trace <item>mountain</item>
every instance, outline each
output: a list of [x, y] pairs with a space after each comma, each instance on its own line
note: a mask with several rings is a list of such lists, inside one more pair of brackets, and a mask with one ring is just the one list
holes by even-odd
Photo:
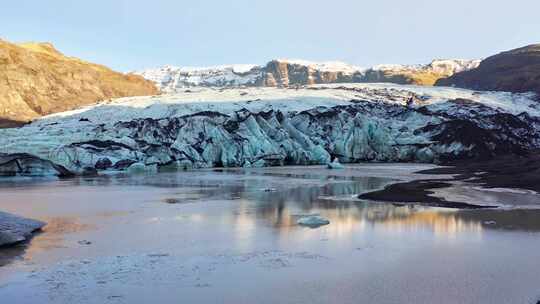
[[457, 73], [475, 68], [479, 65], [480, 60], [470, 60], [454, 59], [452, 60], [434, 60], [430, 63], [425, 65], [380, 65], [367, 70], [364, 73], [365, 76], [362, 82], [385, 82], [401, 84], [410, 84], [431, 86], [435, 84], [437, 80], [448, 77]]
[[200, 86], [209, 87], [231, 87], [246, 86], [269, 87], [286, 87], [303, 85], [341, 83], [356, 83], [387, 82], [401, 84], [433, 85], [438, 79], [447, 77], [455, 73], [475, 68], [480, 60], [435, 60], [429, 64], [423, 65], [382, 65], [366, 69], [340, 62], [329, 62], [317, 63], [301, 60], [291, 60], [282, 59], [269, 61], [266, 65], [231, 65], [202, 68], [186, 68], [167, 66], [160, 68], [134, 72], [152, 81], [162, 90], [166, 92], [174, 92], [183, 88]]
[[530, 91], [540, 93], [540, 44], [535, 44], [505, 52], [492, 56], [482, 61], [477, 68], [457, 73], [445, 79], [440, 79], [435, 83], [439, 86], [452, 86], [480, 90], [519, 92], [526, 92]]
[[[177, 93], [153, 97], [131, 97], [118, 99], [72, 111], [55, 114], [38, 119], [23, 127], [0, 130], [0, 176], [94, 174], [101, 171], [153, 172], [189, 168], [224, 167], [248, 167], [325, 164], [335, 158], [344, 164], [366, 161], [389, 162], [418, 162], [435, 163], [463, 159], [485, 159], [501, 155], [521, 155], [540, 147], [540, 107], [530, 94], [516, 94], [504, 92], [480, 92], [453, 88], [410, 86], [391, 84], [330, 84], [291, 88], [193, 88]], [[412, 106], [406, 103], [412, 95], [416, 101]]]
[[79, 59], [65, 56], [57, 50], [49, 43], [34, 43], [14, 44], [0, 39], [0, 126], [12, 126], [52, 113], [69, 110], [80, 106], [94, 103], [101, 100], [126, 96], [149, 95], [157, 94], [158, 90], [153, 83], [133, 74], [124, 74], [113, 71], [107, 67], [83, 61]]

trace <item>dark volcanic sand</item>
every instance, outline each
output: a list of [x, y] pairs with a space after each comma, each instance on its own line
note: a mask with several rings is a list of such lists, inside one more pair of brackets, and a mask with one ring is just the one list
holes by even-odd
[[420, 180], [390, 185], [381, 190], [358, 195], [360, 199], [401, 203], [419, 203], [431, 206], [471, 209], [482, 208], [489, 208], [489, 206], [484, 206], [444, 200], [446, 199], [433, 196], [434, 192], [429, 190], [451, 187], [451, 181], [459, 181], [466, 182], [486, 188], [514, 188], [525, 189], [540, 192], [540, 151], [535, 151], [523, 156], [509, 155], [481, 161], [459, 161], [445, 164], [449, 166], [420, 171], [416, 173], [435, 175], [441, 174], [454, 176], [453, 178], [443, 179]]
[[365, 199], [379, 201], [402, 203], [421, 203], [429, 206], [450, 208], [467, 209], [491, 208], [488, 206], [484, 206], [459, 202], [449, 201], [442, 198], [431, 196], [434, 192], [429, 190], [450, 187], [452, 184], [437, 180], [421, 180], [419, 181], [415, 181], [403, 183], [393, 184], [386, 187], [382, 190], [367, 193], [359, 195], [359, 199]]
[[478, 162], [472, 161], [464, 161], [449, 163], [451, 167], [447, 167], [424, 170], [417, 173], [432, 174], [457, 174], [455, 180], [464, 180], [474, 178], [474, 182], [479, 184], [487, 188], [515, 188], [526, 189], [540, 192], [540, 151], [534, 151], [524, 156], [511, 155], [498, 157], [490, 160]]
[[26, 122], [19, 121], [2, 118], [0, 118], [0, 128], [13, 128], [20, 127], [26, 124]]

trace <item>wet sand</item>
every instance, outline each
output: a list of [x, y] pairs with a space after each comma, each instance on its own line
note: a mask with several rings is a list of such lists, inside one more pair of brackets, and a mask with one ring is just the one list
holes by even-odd
[[[540, 192], [540, 151], [535, 151], [524, 155], [516, 155], [500, 156], [493, 159], [477, 161], [473, 160], [455, 161], [447, 163], [447, 166], [418, 171], [417, 174], [426, 174], [426, 177], [418, 180], [391, 184], [382, 189], [358, 195], [360, 199], [400, 203], [420, 203], [424, 205], [452, 208], [474, 209], [500, 207], [504, 205], [497, 201], [492, 205], [486, 203], [490, 197], [488, 191], [502, 193], [498, 196], [511, 195], [505, 201], [509, 207], [521, 206], [534, 207], [538, 208], [540, 204], [537, 200], [535, 193]], [[481, 196], [474, 193], [475, 189], [481, 192]], [[461, 192], [461, 197], [453, 194]], [[464, 191], [467, 187], [469, 191]]]
[[[397, 180], [410, 181], [419, 178], [436, 178], [412, 173], [432, 166], [395, 164], [351, 166], [344, 170], [327, 170], [320, 167], [297, 167], [242, 170], [209, 170], [149, 176], [84, 178], [58, 181], [22, 181], [0, 184], [0, 209], [50, 223], [29, 244], [5, 255], [8, 260], [0, 269], [0, 298], [7, 303], [369, 303], [434, 303], [490, 303], [534, 303], [540, 299], [540, 267], [537, 262], [540, 249], [540, 210], [521, 208], [466, 210], [428, 207], [414, 204], [394, 205], [356, 199], [358, 194], [380, 189]], [[316, 213], [330, 220], [330, 225], [314, 229], [296, 225], [297, 216]], [[518, 193], [490, 192], [492, 202], [518, 197]], [[475, 189], [462, 188], [453, 199], [461, 200]]]
[[425, 181], [416, 181], [392, 184], [387, 186], [382, 190], [365, 193], [358, 196], [361, 199], [376, 201], [391, 202], [405, 204], [420, 204], [428, 206], [449, 208], [466, 209], [472, 209], [493, 208], [497, 206], [484, 206], [470, 203], [451, 201], [443, 197], [433, 196], [436, 192], [433, 190], [444, 188], [451, 188], [452, 184], [448, 183], [447, 180], [429, 180]]

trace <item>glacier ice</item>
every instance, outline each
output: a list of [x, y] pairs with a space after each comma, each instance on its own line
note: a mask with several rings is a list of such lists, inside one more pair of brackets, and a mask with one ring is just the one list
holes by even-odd
[[[189, 93], [179, 93], [154, 97], [128, 97], [45, 117], [21, 128], [0, 130], [0, 152], [7, 157], [14, 155], [30, 155], [41, 161], [47, 170], [36, 169], [26, 170], [28, 174], [61, 174], [63, 170], [80, 175], [89, 168], [135, 172], [152, 172], [214, 167], [253, 167], [295, 165], [326, 165], [335, 159], [340, 163], [352, 163], [364, 161], [391, 162], [423, 162], [432, 163], [461, 158], [479, 158], [508, 153], [520, 153], [540, 146], [540, 109], [531, 94], [483, 93], [460, 89], [374, 84], [341, 84], [337, 85], [311, 86], [295, 89], [256, 88], [220, 89], [198, 88]], [[14, 162], [0, 162], [0, 172], [13, 172]], [[406, 107], [406, 101], [412, 93], [420, 101], [413, 107]]]
[[330, 169], [344, 169], [344, 166], [340, 163], [339, 162], [337, 158], [335, 160], [327, 164], [327, 168]]

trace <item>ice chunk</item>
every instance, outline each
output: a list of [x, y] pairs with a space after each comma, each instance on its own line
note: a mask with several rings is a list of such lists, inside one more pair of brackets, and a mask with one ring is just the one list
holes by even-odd
[[42, 222], [35, 220], [23, 218], [18, 216], [6, 213], [0, 211], [0, 246], [6, 246], [14, 244], [20, 242], [24, 241], [31, 237], [32, 233], [42, 228], [46, 224]]
[[303, 216], [297, 220], [297, 224], [304, 226], [310, 227], [311, 228], [315, 228], [326, 225], [330, 224], [329, 220], [319, 215], [306, 215], [308, 216]]
[[128, 167], [127, 172], [130, 174], [136, 174], [153, 173], [157, 173], [157, 166], [156, 164], [152, 165], [146, 165], [142, 163], [138, 162], [139, 163], [135, 163]]
[[327, 164], [327, 168], [330, 169], [344, 169], [344, 166], [340, 163], [338, 159], [337, 158], [332, 162]]

